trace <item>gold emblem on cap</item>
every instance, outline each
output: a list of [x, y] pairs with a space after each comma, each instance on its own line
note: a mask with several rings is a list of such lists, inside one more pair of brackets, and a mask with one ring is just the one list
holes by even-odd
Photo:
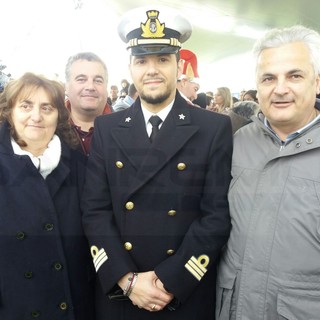
[[142, 32], [141, 36], [145, 38], [161, 38], [165, 36], [163, 32], [165, 27], [165, 23], [161, 24], [159, 20], [158, 19], [159, 11], [153, 10], [147, 11], [147, 13], [148, 19], [145, 24], [141, 23], [141, 26]]

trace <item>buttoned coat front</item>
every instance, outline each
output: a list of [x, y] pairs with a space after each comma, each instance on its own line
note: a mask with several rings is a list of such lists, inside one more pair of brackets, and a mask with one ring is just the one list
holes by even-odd
[[[191, 106], [177, 93], [173, 107], [163, 124], [153, 144], [149, 141], [139, 99], [127, 110], [97, 118], [88, 166], [85, 191], [83, 200], [85, 232], [89, 238], [94, 261], [99, 278], [98, 319], [140, 319], [184, 319], [214, 319], [215, 267], [221, 248], [227, 240], [230, 226], [227, 193], [230, 180], [230, 167], [232, 148], [232, 136], [230, 119], [226, 116]], [[152, 313], [132, 305], [131, 301], [116, 301], [108, 299], [107, 295], [117, 289], [117, 281], [128, 272], [141, 272], [154, 270], [169, 292], [170, 290], [181, 305], [174, 311], [165, 310]]]
[[8, 126], [5, 122], [0, 129], [0, 291], [0, 319], [9, 320], [43, 319], [68, 320], [94, 320], [93, 294], [94, 274], [87, 241], [83, 233], [81, 222], [80, 199], [84, 179], [85, 167], [85, 156], [75, 151], [71, 151], [63, 142], [61, 159], [56, 169], [44, 180], [27, 155], [17, 155], [13, 153]]

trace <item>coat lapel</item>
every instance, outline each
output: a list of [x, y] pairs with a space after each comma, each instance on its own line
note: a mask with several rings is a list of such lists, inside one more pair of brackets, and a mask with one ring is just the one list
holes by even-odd
[[70, 160], [70, 149], [69, 151], [63, 143], [61, 145], [62, 147], [62, 151], [61, 158], [58, 165], [54, 171], [46, 178], [47, 185], [52, 198], [54, 198], [55, 195], [67, 177], [69, 175], [70, 171], [69, 167], [65, 164], [65, 161], [69, 162]]
[[190, 110], [193, 107], [188, 105], [182, 97], [177, 94], [175, 102], [172, 109], [163, 124], [157, 136], [156, 140], [152, 145], [150, 142], [146, 132], [145, 123], [141, 109], [140, 103], [136, 103], [130, 112], [127, 113], [121, 121], [118, 128], [113, 130], [113, 137], [117, 142], [134, 167], [137, 169], [135, 183], [129, 189], [129, 193], [132, 194], [151, 179], [156, 173], [168, 163], [176, 153], [180, 151], [189, 139], [199, 130], [198, 126], [192, 124]]
[[144, 158], [150, 147], [150, 143], [149, 138], [146, 131], [144, 118], [141, 109], [140, 103], [135, 103], [133, 107], [127, 109], [119, 123], [117, 127], [113, 128], [111, 133], [113, 138], [119, 146], [121, 150], [125, 155], [137, 171], [140, 166], [143, 158]]

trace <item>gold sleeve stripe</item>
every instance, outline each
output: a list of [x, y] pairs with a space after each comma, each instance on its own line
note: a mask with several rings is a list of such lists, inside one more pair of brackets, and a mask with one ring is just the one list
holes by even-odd
[[208, 264], [209, 262], [209, 257], [202, 255], [197, 260], [194, 256], [190, 258], [188, 262], [185, 265], [185, 267], [199, 282], [208, 270], [205, 268]]
[[98, 251], [94, 251], [93, 258], [94, 265], [95, 267], [97, 273], [99, 269], [108, 259], [108, 257], [104, 249], [103, 248]]
[[199, 281], [200, 281], [202, 277], [198, 274], [197, 273], [188, 263], [186, 264], [185, 265], [186, 269]]

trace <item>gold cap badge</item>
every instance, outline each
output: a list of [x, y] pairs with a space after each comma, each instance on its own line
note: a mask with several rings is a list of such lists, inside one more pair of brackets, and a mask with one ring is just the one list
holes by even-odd
[[141, 23], [141, 26], [142, 32], [141, 36], [145, 38], [161, 38], [165, 36], [164, 32], [165, 24], [161, 24], [159, 20], [158, 19], [159, 11], [155, 11], [151, 10], [147, 12], [148, 19], [145, 24]]

